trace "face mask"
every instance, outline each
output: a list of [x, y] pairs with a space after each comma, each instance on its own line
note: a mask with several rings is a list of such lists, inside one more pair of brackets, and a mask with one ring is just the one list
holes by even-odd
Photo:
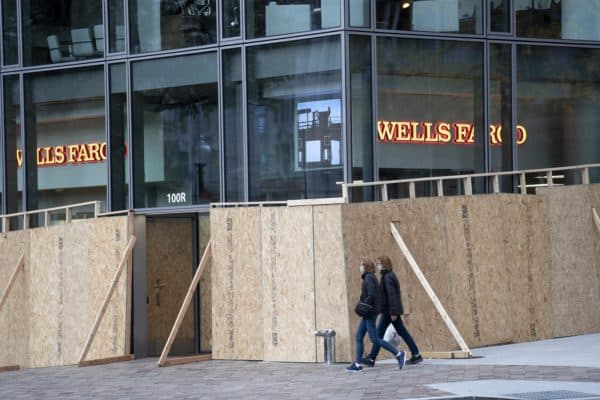
[[381, 263], [379, 263], [378, 262], [377, 267], [380, 272], [383, 270], [383, 267]]
[[363, 265], [361, 263], [360, 268], [360, 273], [361, 275], [364, 274], [365, 270]]

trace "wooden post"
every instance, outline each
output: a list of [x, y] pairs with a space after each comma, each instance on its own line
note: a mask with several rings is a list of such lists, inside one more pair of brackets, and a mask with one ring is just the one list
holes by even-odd
[[66, 207], [65, 210], [65, 223], [70, 223], [72, 219], [72, 212], [70, 207]]
[[44, 226], [47, 227], [51, 224], [49, 224], [49, 219], [50, 213], [49, 211], [45, 211], [44, 214]]
[[6, 233], [8, 230], [8, 226], [9, 218], [7, 217], [2, 217], [2, 233]]
[[465, 195], [469, 196], [473, 194], [472, 187], [472, 181], [470, 177], [466, 177], [468, 178], [464, 178], [464, 187]]
[[443, 180], [439, 179], [441, 180], [437, 180], [437, 196], [439, 197], [443, 197], [444, 195], [443, 184]]
[[553, 175], [552, 170], [548, 170], [547, 173], [547, 185], [548, 187], [552, 187], [554, 186], [553, 179]]
[[520, 188], [521, 194], [527, 194], [526, 180], [526, 176], [524, 172], [520, 174]]
[[592, 208], [593, 216], [593, 218], [595, 222], [596, 228], [597, 226], [599, 233], [600, 231], [600, 217], [595, 209], [596, 208]]
[[206, 266], [211, 254], [211, 248], [212, 238], [208, 243], [187, 292], [174, 324], [162, 352], [157, 365], [161, 367], [165, 366], [165, 362], [173, 344], [175, 338], [178, 332], [191, 301], [194, 293], [197, 287], [201, 276]]
[[381, 187], [381, 193], [382, 201], [388, 201], [388, 195], [387, 184], [383, 184]]
[[496, 194], [500, 193], [500, 188], [499, 177], [498, 175], [494, 175], [493, 178], [493, 193]]
[[590, 184], [589, 172], [589, 168], [586, 167], [581, 170], [582, 182], [584, 185]]
[[8, 284], [2, 295], [2, 297], [0, 297], [0, 312], [1, 312], [11, 290], [16, 280], [16, 279], [18, 273], [22, 268], [24, 264], [24, 254], [22, 254], [19, 259], [15, 268], [8, 282]]
[[391, 223], [391, 231], [393, 236], [410, 266], [428, 295], [456, 341], [460, 347], [462, 351], [472, 354], [460, 333], [452, 321], [422, 272], [393, 223]]
[[104, 299], [103, 303], [94, 323], [94, 324], [82, 351], [79, 359], [79, 363], [83, 363], [86, 357], [101, 321], [103, 317], [113, 293], [117, 285], [120, 276], [129, 258], [129, 254], [132, 250], [136, 241], [136, 237], [132, 235], [114, 274], [112, 282]]
[[345, 203], [348, 203], [349, 201], [348, 191], [348, 187], [346, 183], [343, 183], [342, 186], [342, 196], [344, 200]]
[[98, 201], [97, 200], [94, 204], [94, 218], [98, 218], [99, 215], [101, 211], [101, 203]]
[[409, 182], [409, 196], [412, 200], [412, 198], [416, 198], [415, 182], [414, 181], [410, 181], [412, 182]]

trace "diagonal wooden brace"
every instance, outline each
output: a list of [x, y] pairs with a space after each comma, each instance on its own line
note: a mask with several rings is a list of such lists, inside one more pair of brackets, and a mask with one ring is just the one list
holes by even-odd
[[24, 265], [24, 254], [22, 254], [19, 259], [17, 265], [14, 270], [10, 278], [7, 286], [0, 298], [0, 313], [7, 300], [11, 290], [14, 285], [16, 281], [16, 278], [18, 274], [22, 269]]

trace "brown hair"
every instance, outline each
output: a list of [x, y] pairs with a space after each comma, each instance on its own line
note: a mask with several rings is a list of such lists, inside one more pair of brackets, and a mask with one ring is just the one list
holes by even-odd
[[375, 271], [375, 265], [372, 260], [364, 258], [362, 260], [361, 258], [361, 263], [364, 267], [365, 272], [374, 273]]
[[387, 256], [379, 256], [378, 258], [377, 256], [377, 261], [382, 264], [383, 268], [387, 270], [392, 271], [393, 270], [392, 263], [389, 257]]

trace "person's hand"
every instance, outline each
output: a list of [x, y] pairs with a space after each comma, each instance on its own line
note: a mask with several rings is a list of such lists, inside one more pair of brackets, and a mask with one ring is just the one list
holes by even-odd
[[398, 318], [398, 316], [396, 315], [392, 315], [391, 318], [392, 321], [396, 321]]

